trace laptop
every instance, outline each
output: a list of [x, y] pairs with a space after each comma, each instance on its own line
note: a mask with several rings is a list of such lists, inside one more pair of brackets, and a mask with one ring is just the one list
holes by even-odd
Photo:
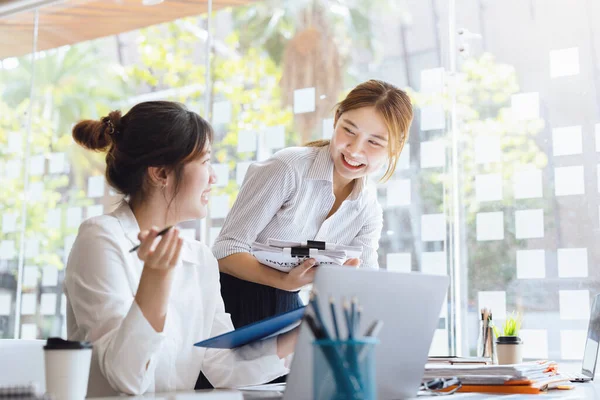
[[599, 349], [600, 335], [600, 293], [594, 297], [588, 328], [588, 332], [583, 356], [581, 373], [576, 373], [560, 372], [560, 375], [565, 377], [573, 382], [588, 382], [593, 380], [597, 363]]
[[[376, 348], [376, 375], [379, 399], [416, 397], [424, 371], [424, 368], [435, 330], [438, 325], [441, 307], [446, 298], [449, 281], [448, 276], [393, 272], [382, 270], [354, 269], [334, 266], [321, 266], [317, 272], [313, 286], [318, 294], [320, 308], [326, 316], [325, 321], [330, 332], [334, 332], [329, 315], [329, 297], [333, 296], [338, 306], [343, 296], [347, 299], [356, 297], [362, 306], [361, 333], [375, 320], [382, 320], [384, 324], [378, 337], [380, 341]], [[312, 397], [313, 389], [313, 337], [306, 324], [302, 324], [283, 398], [293, 400]], [[346, 337], [345, 324], [340, 324], [341, 337]]]

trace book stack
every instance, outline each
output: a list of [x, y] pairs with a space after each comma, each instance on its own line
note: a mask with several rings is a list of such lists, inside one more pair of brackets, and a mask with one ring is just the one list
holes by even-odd
[[481, 365], [428, 363], [425, 367], [424, 382], [436, 378], [445, 378], [456, 377], [461, 381], [462, 387], [457, 391], [464, 392], [537, 394], [553, 388], [568, 384], [569, 380], [557, 374], [557, 364], [550, 361], [540, 361], [509, 365]]
[[266, 243], [253, 242], [252, 247], [252, 254], [260, 263], [268, 266], [283, 272], [288, 272], [309, 258], [314, 258], [318, 265], [342, 265], [350, 258], [360, 258], [362, 251], [362, 247], [333, 244], [320, 241], [308, 241], [304, 242], [288, 241], [273, 239], [268, 239]]

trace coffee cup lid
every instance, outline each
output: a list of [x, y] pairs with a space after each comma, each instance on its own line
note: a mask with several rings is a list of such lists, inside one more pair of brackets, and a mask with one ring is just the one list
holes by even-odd
[[92, 344], [87, 341], [73, 341], [65, 340], [61, 338], [57, 337], [52, 337], [47, 339], [47, 343], [44, 347], [44, 350], [66, 350], [87, 349], [92, 349]]

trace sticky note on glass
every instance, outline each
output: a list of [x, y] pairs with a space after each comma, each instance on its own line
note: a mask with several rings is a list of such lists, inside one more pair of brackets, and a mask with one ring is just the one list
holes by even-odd
[[250, 162], [239, 162], [236, 167], [236, 181], [237, 185], [241, 186], [244, 180], [246, 173], [248, 169], [252, 163]]
[[420, 77], [420, 93], [425, 94], [431, 94], [442, 93], [444, 89], [444, 68], [434, 68], [428, 69], [421, 70]]
[[48, 172], [51, 174], [60, 174], [66, 172], [66, 158], [64, 153], [53, 153], [49, 155], [49, 161]]
[[555, 196], [576, 195], [580, 195], [585, 193], [584, 180], [584, 166], [572, 166], [570, 167], [561, 167], [555, 168]]
[[275, 126], [267, 127], [264, 132], [264, 144], [266, 148], [273, 149], [280, 149], [285, 147], [285, 129], [284, 125], [277, 125]]
[[577, 75], [580, 73], [579, 58], [579, 50], [577, 46], [572, 48], [560, 49], [550, 51], [550, 74], [551, 78], [556, 78], [560, 77]]
[[7, 179], [18, 179], [21, 175], [22, 170], [21, 163], [19, 160], [15, 159], [11, 159], [6, 162], [5, 167], [5, 175]]
[[515, 94], [511, 96], [511, 112], [515, 119], [520, 120], [530, 120], [539, 118], [540, 111], [539, 100], [539, 92], [531, 92], [529, 93], [523, 93]]
[[545, 269], [545, 251], [541, 249], [534, 249], [530, 250], [518, 250], [516, 253], [516, 261], [517, 279], [540, 279], [545, 278], [546, 274]]
[[22, 324], [21, 327], [21, 339], [28, 340], [35, 340], [37, 337], [37, 325], [32, 323], [28, 323], [26, 324]]
[[0, 293], [0, 316], [8, 316], [12, 314], [12, 295], [9, 293]]
[[478, 294], [478, 305], [477, 310], [481, 310], [482, 308], [486, 308], [492, 312], [493, 318], [494, 320], [505, 319], [506, 317], [506, 292], [502, 291], [480, 291]]
[[18, 215], [15, 213], [4, 213], [2, 216], [2, 232], [5, 233], [9, 233], [16, 232], [17, 230], [17, 225]]
[[211, 218], [225, 218], [229, 210], [229, 195], [221, 195], [219, 196], [212, 196], [210, 203], [210, 214]]
[[435, 105], [428, 105], [421, 108], [421, 114], [420, 127], [421, 131], [442, 130], [446, 128], [445, 113], [444, 109], [442, 104], [437, 104]]
[[72, 207], [67, 209], [67, 227], [77, 227], [81, 224], [82, 218], [82, 208], [80, 207]]
[[29, 185], [29, 190], [30, 200], [34, 202], [36, 202], [42, 200], [45, 188], [43, 182], [31, 182]]
[[421, 150], [421, 168], [426, 168], [445, 167], [445, 153], [446, 149], [443, 141], [439, 140], [422, 142], [421, 142], [420, 146]]
[[497, 162], [501, 162], [501, 149], [500, 138], [496, 136], [487, 135], [485, 136], [480, 136], [475, 139], [475, 159], [476, 163], [480, 164], [484, 164]]
[[13, 132], [14, 133], [9, 133], [7, 136], [7, 147], [6, 151], [11, 154], [15, 154], [20, 152], [22, 148], [23, 138], [19, 133]]
[[37, 266], [25, 266], [23, 269], [23, 279], [22, 281], [23, 287], [28, 288], [36, 287], [38, 283], [38, 275], [39, 271]]
[[387, 192], [387, 203], [388, 207], [403, 206], [410, 205], [411, 201], [411, 179], [402, 179], [400, 180], [388, 181]]
[[437, 252], [423, 252], [421, 255], [421, 261], [422, 263], [421, 270], [423, 273], [435, 275], [447, 275], [447, 257], [445, 251], [439, 251]]
[[255, 152], [257, 148], [257, 136], [255, 132], [251, 131], [239, 131], [238, 136], [237, 149], [238, 153], [249, 152]]
[[13, 240], [2, 240], [4, 241], [0, 241], [0, 259], [6, 260], [10, 260], [14, 258], [15, 258], [16, 254], [15, 243]]
[[519, 335], [524, 343], [528, 343], [528, 346], [523, 346], [523, 357], [533, 359], [548, 359], [548, 337], [547, 330], [541, 329], [521, 329]]
[[21, 299], [21, 315], [33, 315], [36, 313], [37, 303], [37, 293], [23, 293]]
[[219, 187], [224, 187], [228, 185], [229, 181], [229, 166], [226, 164], [213, 164], [212, 167], [215, 173], [217, 181], [214, 185], [214, 186]]
[[232, 118], [232, 104], [228, 101], [222, 101], [213, 103], [213, 114], [212, 123], [216, 125], [222, 124], [226, 124], [230, 122]]
[[503, 212], [491, 212], [483, 213], [481, 212], [476, 214], [476, 223], [477, 241], [504, 240], [504, 225]]
[[94, 176], [88, 178], [88, 189], [87, 196], [90, 198], [96, 198], [104, 196], [105, 185], [105, 181], [103, 176]]
[[442, 241], [446, 239], [446, 226], [444, 214], [426, 214], [421, 216], [421, 241]]
[[310, 87], [308, 88], [298, 89], [294, 91], [294, 114], [298, 114], [310, 112], [315, 112], [315, 101], [316, 93], [314, 87]]
[[532, 210], [519, 210], [515, 212], [515, 237], [519, 239], [540, 238], [544, 237], [544, 220], [543, 209], [534, 209]]
[[61, 296], [61, 306], [60, 304], [61, 310], [61, 315], [66, 315], [67, 301], [66, 297], [63, 293]]
[[564, 360], [581, 360], [584, 354], [587, 334], [587, 330], [560, 330], [560, 358]]
[[589, 320], [590, 314], [590, 305], [589, 290], [559, 290], [559, 304], [560, 318], [566, 320]]
[[529, 169], [516, 172], [513, 178], [514, 195], [516, 199], [537, 198], [541, 198], [543, 194], [542, 187], [542, 171], [538, 169]]
[[552, 128], [553, 146], [553, 156], [559, 156], [581, 154], [582, 152], [582, 127], [579, 125], [575, 126], [571, 126], [556, 128]]
[[26, 239], [24, 252], [26, 258], [30, 258], [37, 257], [39, 254], [40, 242], [39, 240], [34, 238], [29, 238], [31, 239]]
[[62, 211], [61, 209], [52, 209], [47, 212], [46, 225], [48, 228], [53, 229], [60, 229], [61, 225]]
[[557, 250], [558, 268], [558, 276], [561, 278], [581, 278], [588, 277], [588, 254], [586, 248], [563, 248]]
[[433, 356], [441, 356], [449, 354], [448, 341], [448, 329], [436, 329], [433, 336], [428, 355]]
[[57, 301], [57, 297], [56, 293], [41, 293], [40, 308], [40, 313], [43, 315], [55, 315], [56, 311]]
[[334, 129], [334, 120], [333, 118], [329, 118], [327, 119], [323, 119], [322, 124], [322, 138], [325, 139], [331, 139], [333, 135]]
[[32, 176], [37, 176], [42, 175], [44, 174], [45, 166], [45, 156], [43, 155], [35, 155], [30, 157], [29, 162], [29, 174]]
[[503, 192], [502, 187], [503, 186], [501, 174], [483, 174], [481, 175], [476, 175], [475, 180], [476, 198], [478, 202], [497, 201], [502, 199]]
[[42, 270], [42, 286], [46, 287], [53, 286], [57, 286], [58, 282], [58, 270], [55, 266], [47, 265], [49, 266], [44, 266]]
[[386, 268], [388, 271], [403, 272], [411, 272], [412, 268], [411, 253], [388, 253], [386, 256]]
[[102, 215], [104, 212], [104, 206], [99, 204], [97, 205], [88, 206], [86, 210], [86, 218], [89, 218]]

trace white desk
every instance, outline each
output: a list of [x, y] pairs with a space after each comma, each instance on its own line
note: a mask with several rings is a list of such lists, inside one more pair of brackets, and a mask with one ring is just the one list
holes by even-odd
[[[448, 400], [459, 399], [480, 400], [492, 398], [501, 398], [513, 400], [530, 399], [544, 400], [545, 399], [596, 399], [600, 400], [600, 380], [596, 383], [585, 383], [575, 384], [576, 388], [572, 390], [553, 390], [541, 395], [497, 395], [473, 393], [459, 393], [448, 396], [428, 396], [418, 397], [418, 399], [433, 399]], [[151, 393], [143, 396], [131, 397], [127, 397], [127, 399], [146, 399], [151, 398], [169, 400], [246, 400], [269, 399], [281, 399], [283, 395], [279, 392], [242, 392], [235, 390], [210, 390], [206, 391], [197, 391], [162, 393]], [[93, 400], [114, 400], [118, 399], [123, 400], [123, 397], [110, 397], [108, 398], [98, 398]], [[309, 393], [306, 399], [312, 398]]]

